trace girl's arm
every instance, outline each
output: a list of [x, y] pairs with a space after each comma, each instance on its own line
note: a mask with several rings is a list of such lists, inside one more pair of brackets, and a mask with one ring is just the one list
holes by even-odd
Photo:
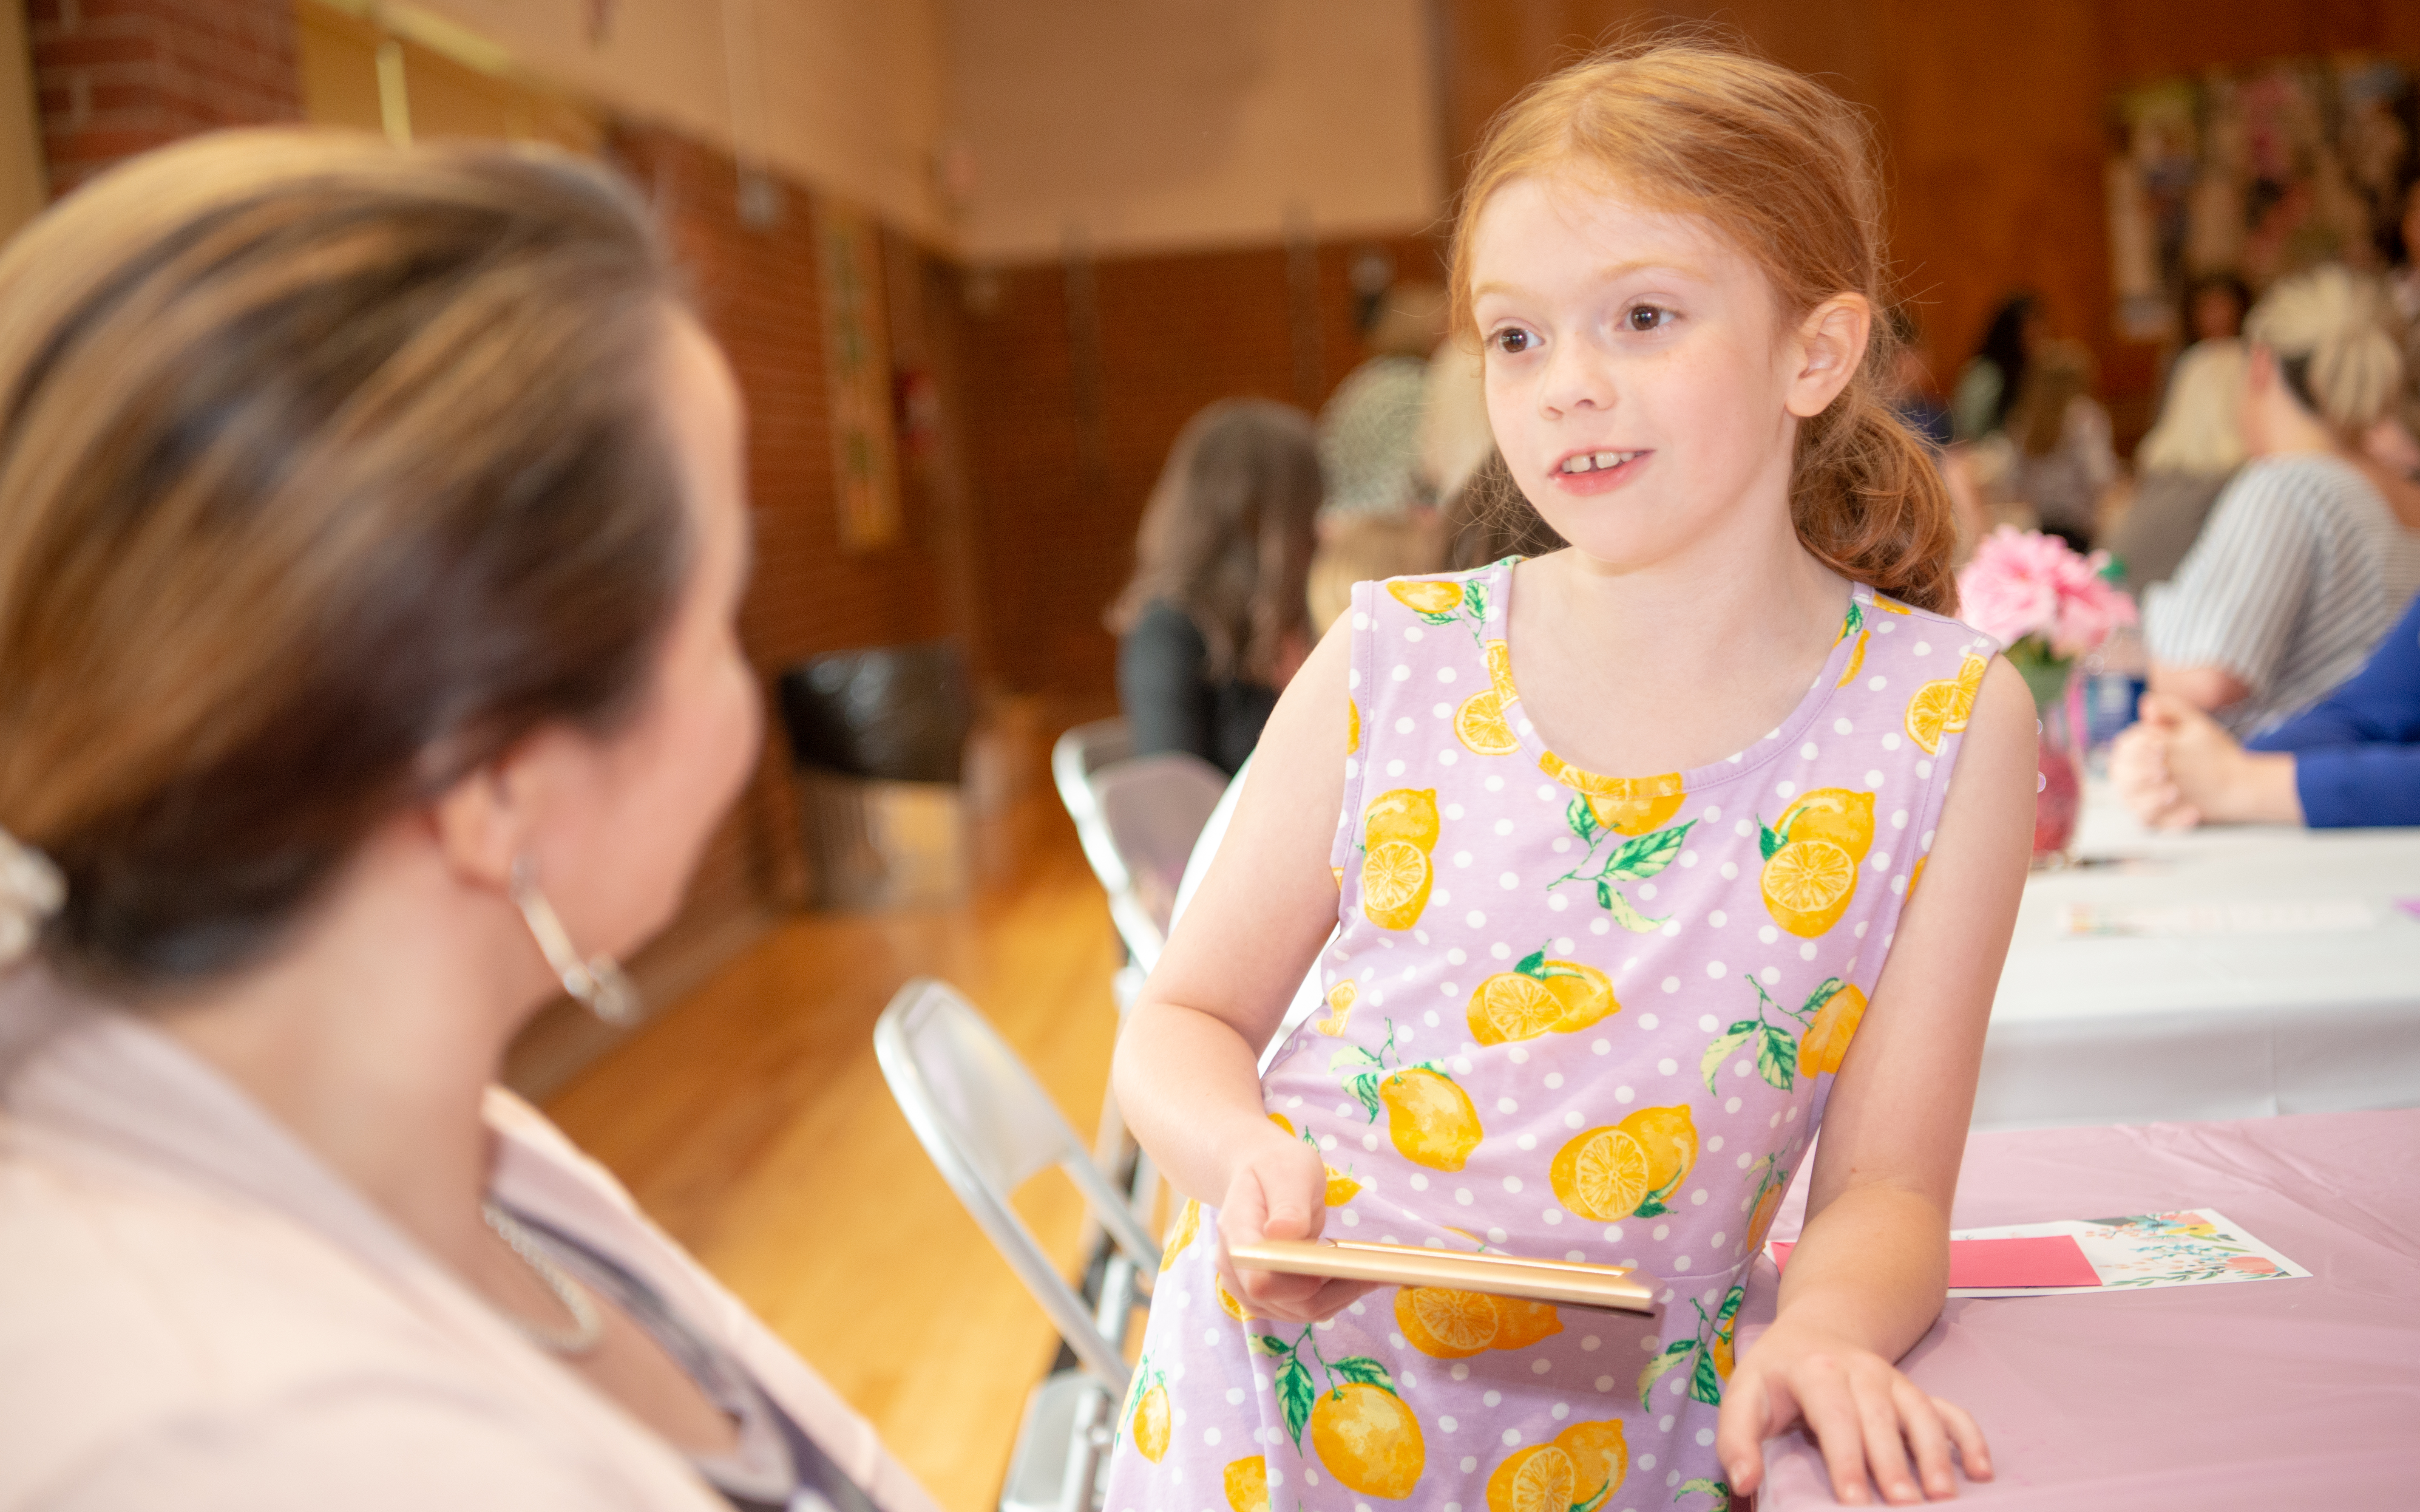
[[[1112, 1071], [1117, 1098], [1129, 1125], [1178, 1192], [1218, 1207], [1222, 1239], [1314, 1238], [1324, 1223], [1325, 1167], [1319, 1154], [1268, 1119], [1256, 1061], [1335, 924], [1338, 889], [1328, 863], [1343, 796], [1352, 630], [1347, 615], [1321, 642], [1288, 686], [1264, 728], [1247, 783], [1218, 853], [1123, 1028]], [[1326, 1316], [1368, 1289], [1367, 1286], [1232, 1269], [1221, 1248], [1220, 1266], [1255, 1313], [1293, 1322]]]
[[1976, 701], [1918, 895], [1904, 906], [1887, 963], [1831, 1093], [1811, 1175], [1807, 1222], [1781, 1284], [1776, 1319], [1738, 1365], [1722, 1402], [1717, 1448], [1735, 1494], [1752, 1492], [1762, 1479], [1761, 1442], [1803, 1417], [1822, 1448], [1839, 1501], [1867, 1502], [1869, 1473], [1890, 1503], [1954, 1496], [1948, 1451], [1953, 1441], [1971, 1478], [1990, 1479], [1988, 1452], [1971, 1417], [1918, 1389], [1892, 1365], [1937, 1319], [1947, 1291], [1948, 1219], [1974, 1099], [1984, 1034], [2028, 864], [2037, 783], [2034, 706], [2022, 679], [2005, 660], [1994, 658]]

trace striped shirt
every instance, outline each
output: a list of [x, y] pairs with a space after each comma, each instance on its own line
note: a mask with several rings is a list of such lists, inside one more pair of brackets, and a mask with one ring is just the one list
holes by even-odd
[[2405, 530], [2372, 486], [2352, 465], [2322, 453], [2253, 459], [2239, 471], [2213, 506], [2207, 525], [2171, 580], [2149, 589], [2144, 606], [2144, 638], [2152, 661], [2172, 667], [2220, 667], [2249, 686], [2250, 694], [2217, 716], [2238, 733], [2257, 733], [2307, 707], [2356, 672], [2420, 587], [2420, 532]]

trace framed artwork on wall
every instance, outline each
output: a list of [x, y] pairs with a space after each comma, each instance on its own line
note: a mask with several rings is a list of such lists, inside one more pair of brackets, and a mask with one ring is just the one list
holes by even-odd
[[2189, 339], [2179, 316], [2185, 288], [2195, 279], [2232, 274], [2257, 293], [2285, 274], [2328, 260], [2382, 271], [2397, 247], [2404, 195], [2420, 167], [2414, 152], [2415, 100], [2412, 69], [2395, 60], [2349, 54], [2327, 58], [2288, 58], [2191, 79], [2170, 79], [2121, 90], [2111, 101], [2112, 153], [2107, 171], [2112, 266], [2120, 335], [2141, 341]]
[[847, 550], [869, 550], [892, 544], [901, 533], [901, 512], [892, 382], [878, 226], [872, 218], [830, 197], [815, 199], [818, 270], [840, 541]]

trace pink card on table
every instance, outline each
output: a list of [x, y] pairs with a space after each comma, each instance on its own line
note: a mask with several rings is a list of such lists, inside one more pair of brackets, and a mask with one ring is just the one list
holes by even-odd
[[[1951, 1240], [1948, 1287], [1953, 1289], [1984, 1288], [2090, 1288], [2102, 1285], [2099, 1274], [2071, 1234], [2029, 1237]], [[1785, 1267], [1793, 1242], [1776, 1240], [1770, 1246], [1777, 1267]]]

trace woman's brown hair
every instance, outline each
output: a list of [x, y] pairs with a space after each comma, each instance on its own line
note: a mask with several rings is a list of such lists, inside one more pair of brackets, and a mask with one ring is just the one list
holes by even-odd
[[1136, 571], [1107, 616], [1109, 628], [1124, 635], [1154, 602], [1168, 602], [1186, 612], [1207, 643], [1210, 678], [1275, 684], [1282, 640], [1307, 626], [1306, 579], [1314, 542], [1313, 520], [1324, 495], [1312, 421], [1298, 409], [1268, 400], [1226, 400], [1212, 404], [1192, 417], [1179, 434], [1144, 511], [1138, 540]]
[[396, 150], [366, 137], [259, 131], [202, 138], [140, 160], [87, 186], [28, 228], [0, 257], [0, 826], [53, 857], [69, 887], [40, 943], [54, 965], [130, 987], [217, 974], [257, 959], [381, 823], [552, 722], [607, 730], [639, 704], [691, 556], [680, 491], [657, 416], [658, 353], [678, 297], [665, 253], [632, 193], [605, 172], [560, 154], [473, 146]]
[[1569, 174], [1600, 180], [1652, 209], [1701, 216], [1758, 263], [1771, 283], [1785, 330], [1825, 300], [1846, 292], [1866, 297], [1876, 314], [1860, 368], [1825, 410], [1799, 424], [1792, 486], [1792, 519], [1802, 544], [1834, 571], [1930, 609], [1954, 609], [1954, 523], [1948, 493], [1928, 450], [1883, 401], [1896, 351], [1889, 328], [1882, 194], [1869, 126], [1851, 106], [1817, 84], [1782, 67], [1723, 46], [1687, 38], [1613, 47], [1530, 86], [1497, 118], [1472, 163], [1454, 236], [1451, 278], [1454, 330], [1473, 340], [1471, 247], [1476, 220], [1495, 193], [1516, 177]]

